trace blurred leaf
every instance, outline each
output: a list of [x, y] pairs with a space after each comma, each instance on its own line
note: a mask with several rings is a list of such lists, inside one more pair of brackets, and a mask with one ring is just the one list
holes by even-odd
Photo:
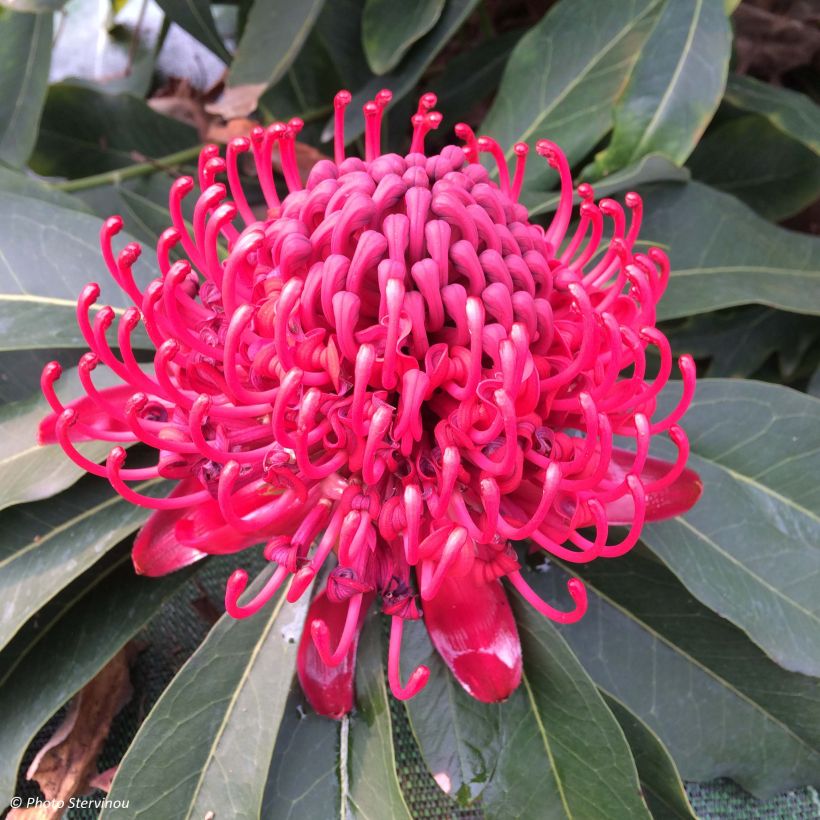
[[472, 802], [480, 795], [495, 766], [502, 741], [498, 705], [481, 703], [469, 695], [453, 677], [428, 638], [426, 627], [422, 621], [407, 621], [405, 628], [402, 652], [402, 669], [405, 680], [420, 663], [430, 668], [430, 677], [426, 686], [418, 695], [404, 703], [412, 729], [427, 767], [443, 790], [462, 804]]
[[[596, 198], [608, 197], [620, 192], [631, 190], [641, 185], [657, 182], [687, 182], [690, 177], [689, 171], [676, 165], [664, 156], [657, 154], [650, 154], [643, 157], [634, 164], [601, 179], [595, 182], [594, 187]], [[522, 203], [528, 207], [531, 216], [555, 210], [560, 200], [560, 193], [556, 191], [538, 191], [525, 189], [521, 198]], [[573, 197], [577, 205], [581, 200], [577, 194]]]
[[[176, 176], [174, 172], [157, 172], [78, 191], [75, 196], [102, 220], [113, 214], [121, 214], [126, 229], [138, 240], [151, 249], [155, 246], [159, 235], [172, 223], [168, 207], [169, 192]], [[195, 196], [189, 196], [181, 202], [183, 214], [191, 231]], [[195, 167], [181, 167], [180, 172], [195, 174]], [[172, 258], [180, 258], [176, 248], [172, 253]]]
[[17, 170], [0, 165], [0, 191], [41, 200], [65, 208], [89, 212], [83, 201], [74, 196], [51, 187], [38, 179]]
[[19, 167], [25, 164], [31, 153], [35, 143], [48, 81], [52, 33], [52, 14], [35, 15], [0, 9], [0, 160]]
[[[632, 555], [613, 561], [593, 562], [571, 568], [587, 585], [590, 607], [582, 620], [560, 630], [600, 689], [621, 702], [657, 735], [673, 757], [684, 780], [699, 781], [728, 776], [763, 800], [787, 789], [815, 781], [820, 765], [820, 695], [815, 679], [782, 670], [761, 652], [741, 631], [693, 599], [669, 571], [657, 561]], [[567, 575], [555, 565], [543, 573], [529, 573], [528, 580], [542, 596], [558, 607], [571, 605], [566, 589]]]
[[743, 0], [724, 0], [724, 9], [727, 16], [732, 14], [734, 11], [740, 4]]
[[695, 150], [688, 163], [695, 178], [742, 200], [761, 215], [772, 221], [780, 221], [801, 211], [820, 197], [820, 156], [799, 142], [787, 136], [764, 117], [757, 115], [748, 115], [731, 119], [710, 130]]
[[[141, 239], [151, 246], [155, 245], [158, 237], [171, 223], [171, 218], [167, 207], [159, 204], [152, 199], [125, 185], [116, 186], [116, 193], [120, 206], [117, 210], [122, 216], [126, 225]], [[166, 191], [171, 187], [167, 186]]]
[[643, 795], [654, 818], [682, 818], [697, 820], [688, 800], [684, 785], [669, 753], [660, 740], [645, 723], [614, 697], [604, 694], [604, 700], [622, 728], [632, 751], [638, 771]]
[[[109, 794], [111, 800], [125, 800], [127, 807], [107, 809], [106, 817], [204, 817], [209, 811], [219, 818], [259, 818], [265, 782], [293, 676], [297, 645], [310, 597], [309, 589], [298, 603], [289, 604], [282, 592], [256, 616], [238, 620], [225, 613], [166, 689], [146, 719], [120, 765]], [[256, 582], [250, 590], [258, 592], [263, 584]]]
[[803, 356], [820, 334], [820, 327], [814, 317], [796, 315], [757, 306], [745, 306], [729, 310], [695, 316], [664, 330], [674, 350], [689, 353], [697, 359], [710, 358], [709, 368], [698, 373], [703, 377], [750, 377], [774, 354], [778, 354], [782, 379], [792, 377]]
[[759, 217], [745, 205], [732, 197], [696, 182], [685, 185], [661, 185], [643, 191], [644, 213], [639, 246], [659, 246], [669, 254], [672, 270], [668, 288], [658, 307], [658, 319], [676, 318], [743, 304], [763, 304], [789, 311], [817, 315], [820, 311], [820, 239], [780, 228]]
[[455, 123], [462, 119], [474, 108], [495, 91], [506, 63], [512, 51], [526, 30], [518, 29], [490, 38], [476, 46], [459, 54], [449, 61], [442, 73], [430, 86], [430, 90], [438, 96], [437, 108], [443, 113], [448, 123]]
[[759, 81], [747, 76], [730, 75], [724, 100], [738, 109], [763, 115], [777, 128], [789, 136], [801, 142], [816, 153], [820, 155], [820, 107], [808, 97], [800, 93]]
[[47, 349], [0, 351], [0, 405], [22, 401], [21, 397], [33, 397], [40, 391], [40, 376], [45, 363], [56, 360], [67, 370], [77, 362], [77, 350], [70, 349]]
[[501, 707], [503, 742], [495, 771], [482, 795], [482, 806], [488, 818], [583, 818], [587, 820], [650, 816], [641, 798], [636, 768], [622, 731], [582, 666], [551, 623], [513, 593], [512, 598], [522, 644], [525, 669], [521, 685]]
[[[390, 89], [393, 94], [392, 107], [414, 88], [427, 67], [455, 34], [477, 4], [478, 0], [450, 0], [446, 4], [441, 16], [433, 29], [410, 49], [401, 65], [391, 72], [371, 79], [355, 92], [352, 102], [346, 112], [345, 129], [345, 138], [347, 145], [364, 133], [364, 118], [361, 108], [382, 88]], [[322, 135], [324, 142], [333, 138], [333, 122], [332, 118], [326, 125]]]
[[[334, 0], [325, 4], [317, 19], [314, 30], [330, 56], [344, 87], [354, 89], [359, 87], [372, 77], [362, 46], [361, 21], [366, 0]], [[332, 99], [327, 101], [332, 105]]]
[[440, 17], [446, 0], [418, 0], [412, 3], [403, 3], [392, 0], [366, 0], [362, 20], [362, 38], [365, 55], [372, 70], [376, 74], [381, 75], [395, 68], [400, 62], [410, 47], [433, 28]]
[[[88, 347], [76, 323], [76, 298], [88, 281], [97, 281], [103, 286], [99, 304], [110, 304], [117, 308], [127, 306], [126, 297], [110, 280], [99, 251], [100, 219], [88, 214], [54, 205], [39, 199], [5, 193], [0, 198], [0, 246], [3, 250], [4, 263], [0, 273], [0, 349]], [[135, 272], [137, 281], [143, 285], [159, 272], [149, 255], [143, 255]], [[128, 234], [120, 234], [118, 248], [133, 239]]]
[[[611, 128], [613, 104], [621, 92], [655, 19], [660, 0], [630, 0], [622, 2], [601, 3], [597, 0], [561, 0], [519, 42], [507, 63], [497, 96], [481, 128], [481, 132], [492, 136], [503, 148], [508, 161], [514, 158], [514, 145], [518, 140], [532, 144], [536, 139], [547, 137], [559, 145], [573, 164], [589, 152]], [[548, 187], [543, 180], [553, 178], [551, 170], [536, 158], [528, 164], [527, 178], [531, 187]]]
[[[815, 479], [820, 472], [820, 401], [785, 387], [761, 382], [730, 380], [702, 380], [683, 423], [691, 441], [690, 467], [698, 472], [704, 483], [703, 497], [691, 511], [677, 519], [646, 525], [642, 538], [698, 599], [744, 630], [766, 653], [785, 669], [820, 677], [820, 598], [817, 594], [817, 580], [820, 575], [820, 486]], [[680, 398], [680, 382], [670, 383], [658, 398], [658, 412], [662, 417]]]
[[96, 574], [84, 589], [67, 596], [62, 604], [53, 606], [43, 615], [0, 656], [0, 706], [3, 716], [0, 726], [0, 804], [6, 805], [14, 793], [16, 775], [25, 750], [40, 727], [89, 680], [150, 620], [168, 598], [183, 586], [191, 574], [183, 571], [162, 579], [136, 576], [127, 552], [109, 568]]
[[595, 165], [599, 176], [617, 170], [652, 152], [661, 153], [680, 165], [687, 159], [719, 105], [725, 85], [731, 48], [731, 32], [721, 0], [678, 0], [665, 4], [655, 27], [643, 46], [625, 91], [614, 111], [614, 127], [609, 146], [597, 156]]
[[333, 109], [333, 97], [343, 84], [330, 55], [314, 29], [310, 34], [305, 45], [282, 79], [264, 93], [258, 104], [268, 119], [286, 121], [296, 115], [306, 123], [299, 139], [315, 144], [319, 143], [324, 120]]
[[[0, 630], [0, 649], [6, 646], [23, 624], [51, 599], [145, 521], [150, 511], [127, 502], [114, 492], [105, 481], [94, 477], [51, 499], [34, 504], [27, 504], [0, 514], [0, 526], [6, 535], [0, 547], [0, 595], [4, 602], [4, 615]], [[154, 480], [137, 487], [138, 491], [154, 497], [166, 495], [170, 485]], [[67, 460], [60, 448], [49, 448], [58, 450], [57, 456]]]
[[[43, 396], [39, 392], [33, 397], [0, 407], [0, 510], [14, 504], [42, 499], [54, 495], [77, 481], [85, 472], [69, 459], [58, 445], [41, 446], [37, 441], [39, 422], [51, 411]], [[84, 394], [75, 369], [67, 372], [61, 379], [57, 390], [65, 404]], [[78, 444], [78, 449], [90, 459], [102, 459], [113, 445], [109, 442], [90, 442]], [[102, 387], [117, 383], [106, 368], [99, 368], [99, 379], [95, 373], [95, 383]]]
[[288, 0], [269, 0], [269, 2], [255, 2], [251, 7], [245, 28], [227, 78], [225, 91], [217, 104], [209, 106], [208, 110], [228, 118], [247, 115], [256, 109], [258, 101], [263, 92], [281, 78], [297, 57], [321, 10], [324, 0], [306, 0], [296, 4]]
[[162, 157], [196, 145], [199, 141], [196, 130], [185, 124], [157, 113], [140, 98], [127, 94], [107, 94], [88, 87], [61, 82], [49, 88], [38, 141], [30, 164], [35, 171], [45, 176], [63, 176], [71, 179], [123, 168], [132, 164]]
[[5, 8], [13, 11], [25, 13], [47, 13], [60, 10], [65, 4], [67, 0], [0, 0], [0, 8]]
[[[357, 713], [350, 720], [348, 765], [349, 771], [349, 790], [346, 807], [355, 818], [403, 820], [412, 820], [397, 777], [390, 710], [382, 665], [381, 630], [381, 616], [371, 614], [365, 623], [359, 643], [356, 670]], [[342, 746], [342, 765], [345, 761], [345, 742], [343, 725]], [[332, 816], [339, 816], [339, 811], [334, 811]], [[344, 807], [341, 816], [346, 816]]]
[[156, 0], [169, 19], [181, 27], [225, 62], [230, 65], [231, 55], [226, 49], [217, 31], [212, 14], [209, 0]]
[[285, 708], [265, 788], [264, 798], [260, 818], [267, 820], [298, 820], [336, 816], [335, 808], [341, 806], [341, 795], [339, 779], [339, 738], [341, 722], [318, 716], [307, 703], [299, 687], [296, 683], [292, 688]]

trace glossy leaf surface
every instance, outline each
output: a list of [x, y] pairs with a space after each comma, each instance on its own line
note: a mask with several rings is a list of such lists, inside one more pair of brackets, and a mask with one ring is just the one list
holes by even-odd
[[[702, 781], [728, 776], [762, 799], [814, 780], [820, 763], [820, 700], [815, 679], [780, 669], [738, 629], [696, 601], [668, 570], [656, 561], [634, 555], [609, 562], [593, 562], [578, 571], [588, 590], [589, 607], [584, 619], [560, 630], [596, 684], [638, 716], [664, 743], [685, 780]], [[539, 593], [549, 601], [566, 602], [566, 574], [555, 565], [545, 573], [530, 576]]]
[[622, 731], [582, 666], [551, 623], [515, 595], [514, 602], [524, 654], [524, 675], [521, 686], [501, 708], [502, 730], [502, 750], [494, 773], [483, 794], [482, 805], [489, 818], [598, 818], [650, 818], [641, 797], [635, 765]]
[[25, 164], [34, 146], [47, 86], [50, 61], [52, 33], [52, 17], [50, 13], [32, 14], [0, 9], [0, 160], [18, 167]]
[[268, 771], [292, 679], [298, 639], [307, 609], [307, 595], [297, 604], [288, 604], [282, 593], [256, 616], [237, 621], [225, 614], [167, 688], [150, 713], [120, 765], [110, 793], [110, 798], [131, 801], [128, 808], [106, 810], [106, 817], [201, 817], [211, 810], [215, 815], [236, 818], [258, 818]]
[[639, 242], [640, 247], [656, 245], [666, 250], [670, 257], [672, 272], [667, 290], [658, 306], [658, 314], [661, 319], [677, 318], [743, 304], [763, 304], [800, 313], [820, 315], [820, 239], [778, 227], [760, 217], [737, 199], [696, 182], [683, 185], [661, 185], [644, 191], [644, 219]]
[[136, 576], [127, 552], [111, 566], [95, 575], [84, 589], [74, 590], [39, 617], [0, 657], [0, 707], [4, 716], [0, 726], [0, 802], [5, 806], [14, 793], [15, 776], [26, 748], [41, 726], [109, 661], [150, 619], [170, 596], [182, 587], [190, 575], [182, 572], [164, 579], [147, 579]]
[[426, 765], [442, 789], [463, 804], [470, 802], [479, 796], [493, 771], [501, 748], [500, 705], [482, 703], [469, 696], [452, 675], [432, 645], [423, 621], [411, 621], [405, 626], [402, 656], [402, 672], [405, 680], [420, 663], [430, 668], [430, 677], [424, 689], [415, 697], [405, 702], [409, 720]]
[[718, 106], [725, 86], [731, 47], [731, 35], [722, 0], [679, 0], [664, 5], [657, 23], [642, 49], [625, 91], [615, 108], [613, 133], [609, 146], [597, 159], [597, 170], [604, 174], [621, 168], [652, 152], [658, 152], [680, 165], [687, 159]]
[[[820, 596], [816, 595], [820, 571], [820, 495], [816, 478], [820, 469], [820, 401], [785, 387], [752, 381], [703, 380], [684, 421], [692, 449], [689, 464], [704, 480], [704, 493], [698, 504], [681, 518], [649, 524], [641, 537], [699, 599], [741, 628], [781, 666], [804, 674], [820, 675]], [[675, 382], [659, 398], [659, 412], [672, 407], [680, 390]]]
[[[550, 9], [543, 19], [520, 40], [508, 61], [495, 101], [481, 127], [481, 133], [490, 134], [502, 147], [508, 160], [514, 158], [514, 142], [522, 141], [532, 144], [539, 138], [548, 138], [559, 145], [572, 162], [578, 161], [608, 132], [612, 124], [612, 105], [619, 95], [653, 23], [660, 4], [654, 0], [627, 0], [615, 3], [601, 3], [596, 0], [563, 0]], [[535, 156], [528, 166], [528, 181], [537, 188], [539, 177], [554, 178], [545, 163]]]

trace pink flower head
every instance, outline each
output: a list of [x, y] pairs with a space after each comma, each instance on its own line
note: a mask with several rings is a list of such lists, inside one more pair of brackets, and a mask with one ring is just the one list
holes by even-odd
[[[684, 387], [679, 405], [665, 417], [655, 418], [656, 399], [673, 371], [669, 342], [655, 327], [655, 307], [667, 284], [669, 261], [661, 250], [635, 251], [643, 207], [637, 193], [594, 203], [592, 187], [581, 184], [578, 226], [570, 230], [574, 194], [567, 161], [557, 145], [541, 139], [535, 150], [560, 175], [561, 201], [547, 229], [531, 223], [518, 200], [529, 148], [518, 142], [512, 175], [499, 144], [459, 123], [455, 132], [466, 143], [427, 157], [424, 136], [442, 122], [431, 93], [421, 97], [408, 155], [380, 153], [381, 118], [390, 92], [364, 105], [366, 158], [344, 156], [344, 112], [350, 93], [336, 95], [335, 161], [319, 160], [303, 183], [294, 151], [301, 120], [273, 124], [229, 143], [224, 160], [214, 145], [201, 152], [192, 231], [184, 221], [181, 202], [196, 187], [192, 177], [176, 179], [170, 190], [171, 227], [158, 238], [159, 277], [141, 289], [131, 272], [141, 249], [132, 243], [115, 255], [111, 244], [123, 221], [113, 216], [102, 227], [102, 250], [109, 272], [135, 305], [123, 312], [94, 307], [100, 287], [89, 283], [78, 298], [77, 320], [90, 348], [78, 365], [87, 396], [64, 408], [53, 387], [61, 372], [54, 362], [43, 371], [43, 389], [55, 413], [43, 422], [41, 438], [59, 442], [75, 463], [108, 480], [127, 501], [157, 510], [136, 538], [133, 559], [138, 573], [160, 576], [213, 553], [232, 553], [266, 540], [264, 556], [276, 566], [263, 588], [246, 599], [247, 573], [238, 568], [227, 583], [226, 608], [237, 619], [256, 613], [287, 580], [287, 600], [297, 600], [324, 566], [329, 570], [323, 589], [312, 604], [297, 661], [303, 687], [318, 712], [339, 716], [352, 709], [355, 650], [364, 614], [376, 597], [392, 620], [387, 677], [396, 698], [412, 697], [428, 680], [425, 666], [401, 683], [399, 659], [404, 621], [424, 617], [431, 639], [460, 682], [480, 701], [504, 700], [521, 680], [521, 649], [502, 577], [544, 616], [565, 624], [582, 618], [588, 601], [581, 581], [569, 580], [572, 609], [554, 608], [528, 586], [510, 541], [528, 539], [533, 547], [573, 564], [622, 555], [636, 544], [644, 521], [686, 511], [701, 493], [697, 476], [686, 468], [688, 441], [678, 424], [695, 391], [695, 366], [688, 355], [678, 360]], [[127, 468], [123, 446], [114, 446], [103, 466], [85, 459], [73, 442], [87, 439], [145, 443], [157, 452], [151, 467]], [[250, 151], [266, 209], [263, 215], [252, 209], [237, 165]], [[131, 335], [141, 322], [156, 349], [152, 367], [138, 363]], [[651, 438], [667, 432], [679, 451], [673, 465], [649, 457]], [[166, 499], [144, 495], [133, 483], [158, 476], [178, 482]], [[97, 389], [91, 374], [101, 362], [124, 382], [119, 388]], [[649, 348], [660, 355], [659, 375], [645, 379]], [[498, 182], [478, 160], [485, 151], [494, 162]], [[272, 152], [278, 151], [284, 184], [272, 172]], [[626, 536], [610, 539], [611, 525], [627, 525]], [[615, 436], [633, 440], [629, 450], [614, 447]]]

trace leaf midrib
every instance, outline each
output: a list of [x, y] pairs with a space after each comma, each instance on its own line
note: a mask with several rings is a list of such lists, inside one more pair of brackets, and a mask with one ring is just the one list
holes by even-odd
[[[32, 550], [41, 548], [52, 539], [65, 532], [69, 529], [82, 523], [92, 516], [119, 503], [125, 504], [124, 498], [115, 494], [103, 502], [86, 509], [81, 513], [65, 521], [37, 540], [28, 542], [18, 550], [10, 554], [5, 558], [0, 558], [0, 570], [20, 559]], [[160, 477], [135, 485], [134, 489], [140, 492], [163, 481]]]
[[536, 725], [549, 761], [551, 771], [565, 812], [568, 818], [572, 818], [574, 816], [568, 804], [562, 782], [559, 775], [548, 734], [542, 722], [539, 710], [535, 701], [534, 695], [526, 672], [522, 672], [521, 681], [525, 689], [530, 708], [535, 718]]
[[255, 664], [257, 658], [268, 638], [274, 624], [286, 601], [285, 593], [282, 593], [274, 608], [270, 612], [267, 623], [257, 639], [240, 678], [232, 693], [201, 769], [200, 773], [191, 796], [189, 808], [185, 816], [185, 820], [190, 820], [207, 774], [216, 755], [217, 748], [226, 730], [231, 716], [241, 693]]
[[[597, 51], [594, 56], [554, 99], [547, 108], [541, 109], [540, 114], [522, 134], [517, 141], [527, 141], [550, 113], [554, 111], [580, 83], [584, 81], [594, 66], [601, 62], [630, 31], [652, 11], [657, 7], [658, 1], [649, 2], [641, 14], [632, 19], [609, 40], [604, 47]], [[514, 154], [514, 143], [505, 153], [505, 158], [509, 160]]]
[[662, 113], [668, 105], [673, 91], [680, 77], [684, 65], [688, 60], [695, 32], [699, 24], [703, 6], [703, 0], [696, 0], [696, 6], [682, 51], [672, 76], [655, 111], [632, 154], [633, 158], [640, 153], [648, 138], [653, 134]]
[[22, 106], [23, 100], [29, 97], [29, 87], [34, 61], [39, 52], [39, 46], [38, 41], [42, 22], [51, 15], [45, 14], [37, 14], [31, 38], [31, 46], [27, 57], [25, 69], [22, 76], [22, 81], [19, 86], [19, 92], [12, 112], [10, 116], [0, 144], [0, 149], [7, 145], [16, 143], [16, 139], [6, 140], [9, 136], [16, 133], [15, 121]]

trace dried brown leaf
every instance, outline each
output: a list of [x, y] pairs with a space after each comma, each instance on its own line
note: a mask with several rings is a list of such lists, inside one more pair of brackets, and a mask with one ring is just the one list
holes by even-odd
[[113, 718], [128, 701], [132, 694], [129, 671], [131, 651], [127, 646], [113, 658], [74, 698], [62, 723], [35, 757], [26, 773], [26, 779], [37, 781], [46, 801], [41, 805], [20, 809], [13, 809], [8, 816], [9, 820], [49, 820], [60, 817], [65, 809], [59, 808], [60, 802], [67, 805], [71, 797], [87, 792], [96, 773], [95, 764], [109, 731]]
[[221, 116], [224, 120], [230, 120], [240, 117], [245, 117], [252, 113], [257, 107], [260, 96], [266, 90], [267, 84], [252, 84], [230, 87], [226, 87], [220, 98], [216, 102], [207, 104], [206, 109], [208, 113]]

